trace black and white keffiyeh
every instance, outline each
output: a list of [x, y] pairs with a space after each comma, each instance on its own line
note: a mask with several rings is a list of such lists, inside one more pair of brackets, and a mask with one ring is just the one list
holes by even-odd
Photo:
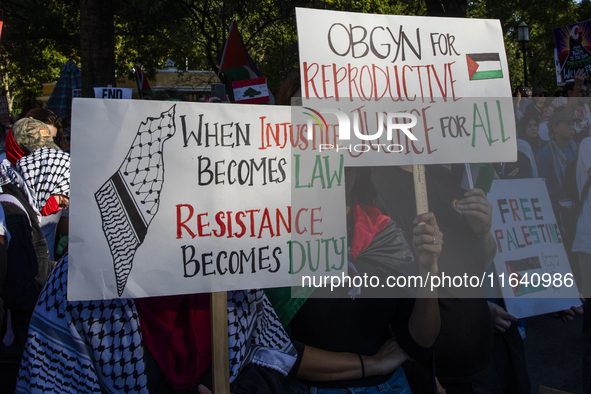
[[272, 369], [286, 376], [294, 364], [297, 358], [297, 353], [291, 341], [287, 335], [270, 302], [261, 289], [228, 292], [227, 304], [228, 312], [228, 335], [230, 355], [229, 367], [230, 371], [230, 383], [234, 380], [245, 366], [250, 363]]
[[44, 393], [48, 392], [63, 393], [148, 393], [139, 320], [135, 304], [132, 299], [73, 302], [66, 301], [68, 260], [67, 254], [51, 274], [40, 296], [30, 324], [28, 339], [21, 363], [16, 393]]
[[[16, 393], [43, 393], [48, 392], [71, 393], [147, 393], [147, 380], [141, 329], [137, 310], [133, 299], [121, 299], [94, 301], [66, 301], [68, 260], [67, 254], [54, 270], [40, 296], [30, 324], [28, 339], [21, 364]], [[295, 362], [297, 355], [295, 350], [265, 295], [261, 290], [228, 291], [228, 312], [230, 375], [231, 383], [248, 363], [254, 363], [277, 371], [286, 375]]]
[[5, 159], [0, 164], [0, 192], [2, 192], [2, 186], [9, 184], [13, 184], [21, 189], [25, 195], [26, 195], [30, 202], [32, 202], [32, 192], [25, 183], [23, 178], [21, 174], [12, 166], [9, 160]]
[[68, 153], [49, 148], [39, 148], [31, 154], [23, 157], [17, 161], [16, 166], [17, 171], [21, 174], [25, 183], [32, 192], [34, 200], [34, 207], [38, 212], [42, 211], [49, 198], [53, 195], [63, 195], [69, 198], [70, 192], [70, 157]]

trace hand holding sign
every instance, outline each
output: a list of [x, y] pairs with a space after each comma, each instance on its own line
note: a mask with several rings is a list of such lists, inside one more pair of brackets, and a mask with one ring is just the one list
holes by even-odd
[[466, 217], [474, 232], [483, 240], [488, 236], [492, 225], [492, 206], [484, 193], [481, 189], [472, 189], [465, 193], [465, 198], [458, 202], [458, 207]]
[[432, 272], [437, 272], [437, 259], [442, 250], [443, 240], [443, 234], [439, 230], [435, 216], [432, 212], [429, 212], [418, 215], [414, 222], [417, 226], [413, 230], [414, 236], [412, 241], [416, 256], [416, 260], [419, 267], [419, 272], [423, 271]]

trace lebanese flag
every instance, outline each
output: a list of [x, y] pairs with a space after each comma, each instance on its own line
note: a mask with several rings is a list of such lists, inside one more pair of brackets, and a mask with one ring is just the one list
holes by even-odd
[[227, 76], [233, 81], [239, 81], [260, 78], [261, 75], [253, 61], [248, 54], [244, 46], [242, 39], [235, 23], [233, 21], [231, 24], [229, 33], [225, 44], [219, 71]]
[[503, 76], [499, 54], [500, 53], [479, 53], [477, 54], [466, 54], [467, 63], [469, 74], [469, 80], [481, 80], [503, 78]]
[[266, 78], [263, 77], [234, 82], [232, 84], [235, 102], [242, 104], [264, 104], [270, 101], [269, 93], [266, 81]]
[[140, 67], [136, 64], [134, 64], [137, 85], [138, 87], [138, 93], [141, 99], [149, 99], [154, 97], [153, 91], [152, 91], [148, 81]]

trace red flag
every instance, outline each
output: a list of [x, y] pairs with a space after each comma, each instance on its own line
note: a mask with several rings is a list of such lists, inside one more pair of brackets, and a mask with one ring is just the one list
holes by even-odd
[[140, 67], [136, 64], [134, 64], [137, 86], [138, 84], [138, 93], [141, 99], [147, 99], [155, 97], [152, 91], [147, 79], [144, 74]]
[[242, 39], [234, 22], [232, 22], [228, 36], [225, 44], [220, 67], [220, 72], [225, 74], [234, 81], [238, 81], [250, 79], [254, 79], [262, 76], [256, 67], [256, 66], [246, 51]]

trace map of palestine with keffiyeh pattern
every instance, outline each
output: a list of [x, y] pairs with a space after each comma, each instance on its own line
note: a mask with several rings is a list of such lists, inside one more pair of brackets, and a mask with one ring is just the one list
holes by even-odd
[[134, 140], [126, 156], [118, 170], [109, 178], [95, 194], [96, 199], [101, 216], [103, 230], [113, 258], [118, 295], [122, 295], [132, 268], [135, 253], [144, 240], [151, 222], [158, 211], [164, 178], [163, 146], [165, 141], [171, 138], [176, 133], [175, 118], [175, 105], [168, 110], [161, 113], [159, 117], [154, 118], [148, 117], [145, 122], [141, 122]]

